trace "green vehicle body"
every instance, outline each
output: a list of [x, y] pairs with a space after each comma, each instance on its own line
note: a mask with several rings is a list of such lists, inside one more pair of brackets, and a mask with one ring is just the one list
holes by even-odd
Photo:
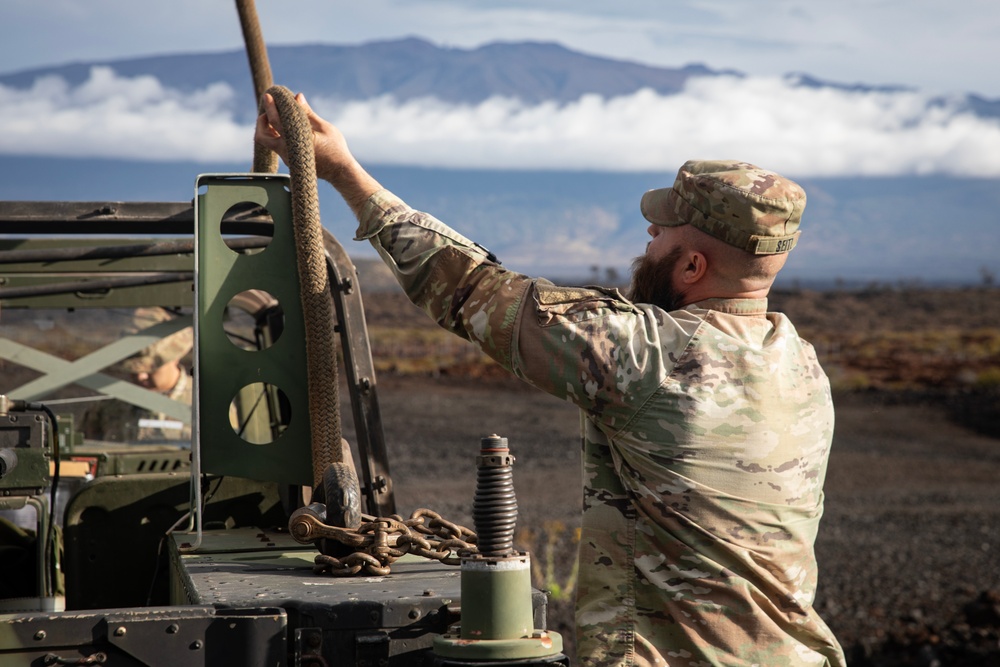
[[[289, 515], [305, 503], [311, 483], [308, 392], [303, 323], [286, 176], [217, 174], [197, 176], [192, 203], [56, 202], [0, 202], [0, 317], [22, 312], [98, 313], [104, 310], [160, 306], [181, 315], [69, 361], [10, 337], [0, 337], [0, 360], [35, 370], [41, 376], [18, 386], [4, 386], [0, 412], [0, 510], [35, 507], [34, 529], [0, 531], [7, 578], [23, 584], [18, 596], [0, 600], [0, 665], [104, 664], [109, 665], [364, 665], [565, 664], [557, 648], [547, 653], [453, 652], [450, 647], [477, 642], [445, 639], [446, 657], [431, 650], [461, 622], [464, 570], [410, 555], [394, 563], [388, 576], [334, 577], [312, 571], [317, 547], [295, 541], [288, 532]], [[341, 385], [348, 388], [356, 442], [351, 443], [365, 514], [383, 517], [395, 513], [395, 500], [379, 412], [378, 391], [356, 271], [339, 242], [327, 233], [323, 239], [343, 376]], [[84, 440], [71, 421], [45, 401], [70, 386], [115, 397], [193, 425], [193, 443], [127, 443]], [[195, 327], [195, 402], [189, 407], [117, 378], [105, 370], [149, 343], [188, 325]], [[518, 579], [508, 588], [528, 591], [529, 602], [508, 601], [507, 583], [475, 583], [475, 596], [499, 600], [498, 616], [527, 614], [529, 627], [545, 628], [545, 596]], [[250, 329], [234, 338], [225, 329], [235, 312]]]

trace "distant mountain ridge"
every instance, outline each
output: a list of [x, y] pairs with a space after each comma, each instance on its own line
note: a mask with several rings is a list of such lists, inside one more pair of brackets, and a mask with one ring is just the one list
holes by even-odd
[[[365, 100], [388, 94], [401, 101], [419, 98], [435, 98], [448, 103], [475, 104], [495, 96], [516, 98], [531, 105], [543, 102], [569, 103], [589, 93], [612, 99], [648, 88], [665, 95], [677, 94], [691, 77], [747, 76], [734, 69], [715, 70], [698, 63], [670, 69], [586, 54], [549, 42], [495, 42], [471, 49], [438, 46], [421, 38], [411, 37], [352, 45], [315, 44], [287, 46], [275, 45], [268, 48], [275, 82], [294, 90], [341, 100]], [[86, 81], [93, 66], [108, 66], [124, 77], [152, 76], [168, 87], [187, 92], [224, 81], [238, 94], [236, 111], [255, 108], [247, 59], [242, 49], [225, 52], [178, 54], [56, 65], [0, 75], [0, 85], [22, 89], [30, 87], [39, 77], [56, 75], [74, 86]], [[820, 80], [806, 73], [794, 72], [785, 77], [794, 86], [862, 91], [903, 92], [906, 87], [889, 85], [846, 84]], [[1000, 117], [1000, 99], [991, 100], [970, 93], [961, 101], [964, 107], [981, 117]]]
[[[473, 49], [439, 47], [421, 38], [409, 38], [347, 46], [319, 44], [269, 47], [269, 57], [275, 81], [294, 90], [313, 90], [338, 99], [367, 99], [390, 94], [401, 100], [430, 96], [452, 103], [477, 103], [494, 96], [516, 97], [529, 104], [547, 101], [570, 102], [589, 92], [609, 97], [629, 94], [646, 87], [665, 94], [677, 93], [691, 76], [741, 75], [734, 71], [716, 71], [695, 63], [678, 69], [655, 67], [578, 53], [551, 42], [492, 43]], [[238, 91], [251, 88], [246, 56], [241, 50], [215, 53], [168, 55], [43, 67], [0, 76], [0, 84], [21, 88], [29, 87], [40, 76], [59, 75], [72, 85], [84, 82], [93, 66], [110, 66], [122, 76], [154, 75], [162, 84], [185, 92], [223, 81]]]

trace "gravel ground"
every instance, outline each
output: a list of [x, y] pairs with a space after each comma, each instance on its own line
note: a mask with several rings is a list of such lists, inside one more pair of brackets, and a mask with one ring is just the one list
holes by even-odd
[[[817, 608], [843, 643], [851, 666], [999, 666], [1000, 657], [1000, 440], [980, 435], [953, 423], [940, 405], [893, 401], [878, 393], [837, 396], [837, 430], [828, 475], [826, 512], [816, 547], [821, 569]], [[425, 506], [472, 527], [470, 510], [475, 481], [474, 459], [481, 437], [495, 432], [508, 438], [517, 460], [514, 471], [520, 517], [521, 539], [532, 543], [533, 559], [545, 565], [544, 535], [555, 535], [554, 572], [546, 580], [563, 588], [570, 582], [569, 567], [574, 555], [573, 528], [579, 525], [579, 415], [573, 407], [504, 378], [381, 377], [378, 387], [400, 513]], [[550, 626], [572, 638], [571, 601], [550, 602]]]

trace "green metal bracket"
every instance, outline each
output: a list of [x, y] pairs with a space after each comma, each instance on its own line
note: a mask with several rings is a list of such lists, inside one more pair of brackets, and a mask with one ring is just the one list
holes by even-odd
[[[289, 484], [311, 484], [312, 478], [304, 329], [300, 298], [288, 176], [255, 174], [204, 174], [197, 178], [195, 205], [195, 268], [196, 398], [195, 457], [191, 473], [197, 477], [200, 471]], [[232, 297], [248, 290], [263, 290], [278, 300], [283, 309], [284, 327], [280, 337], [264, 350], [245, 350], [230, 341], [222, 327]], [[273, 238], [264, 251], [238, 254], [226, 246], [221, 230], [222, 219], [231, 208], [248, 202], [267, 209], [273, 221]], [[255, 445], [237, 433], [230, 419], [234, 417], [245, 424], [267, 413], [271, 441]], [[255, 392], [262, 402], [255, 411], [247, 395]], [[235, 412], [230, 409], [235, 398], [245, 407]], [[291, 412], [286, 424], [275, 412]], [[283, 394], [283, 400], [277, 400], [278, 388]], [[266, 403], [271, 412], [263, 412]]]

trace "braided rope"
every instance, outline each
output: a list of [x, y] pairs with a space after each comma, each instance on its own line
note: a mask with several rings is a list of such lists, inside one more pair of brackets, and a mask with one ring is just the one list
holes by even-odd
[[[255, 5], [254, 0], [237, 0], [236, 3], [254, 87], [254, 99], [260, 100], [266, 90], [272, 86], [273, 78], [266, 47]], [[276, 173], [278, 166], [278, 156], [270, 150], [255, 143], [254, 146], [253, 173]], [[260, 108], [257, 113], [262, 113], [264, 109]]]
[[289, 90], [281, 86], [273, 86], [266, 91], [273, 96], [282, 122], [291, 179], [292, 213], [300, 286], [300, 293], [305, 324], [305, 336], [314, 485], [314, 489], [322, 488], [324, 471], [332, 463], [342, 463], [341, 434], [337, 357], [333, 334], [335, 322], [320, 219], [312, 128], [303, 110]]
[[[255, 90], [255, 98], [262, 101], [258, 112], [263, 112], [263, 95], [266, 91], [274, 97], [282, 122], [288, 151], [292, 193], [292, 214], [300, 283], [300, 292], [306, 331], [306, 350], [314, 489], [322, 488], [324, 471], [332, 463], [342, 463], [341, 428], [337, 359], [333, 336], [334, 322], [320, 218], [312, 130], [307, 118], [287, 88], [272, 85], [273, 78], [254, 0], [237, 0], [236, 4]], [[278, 165], [278, 155], [254, 142], [253, 173], [276, 173]]]

